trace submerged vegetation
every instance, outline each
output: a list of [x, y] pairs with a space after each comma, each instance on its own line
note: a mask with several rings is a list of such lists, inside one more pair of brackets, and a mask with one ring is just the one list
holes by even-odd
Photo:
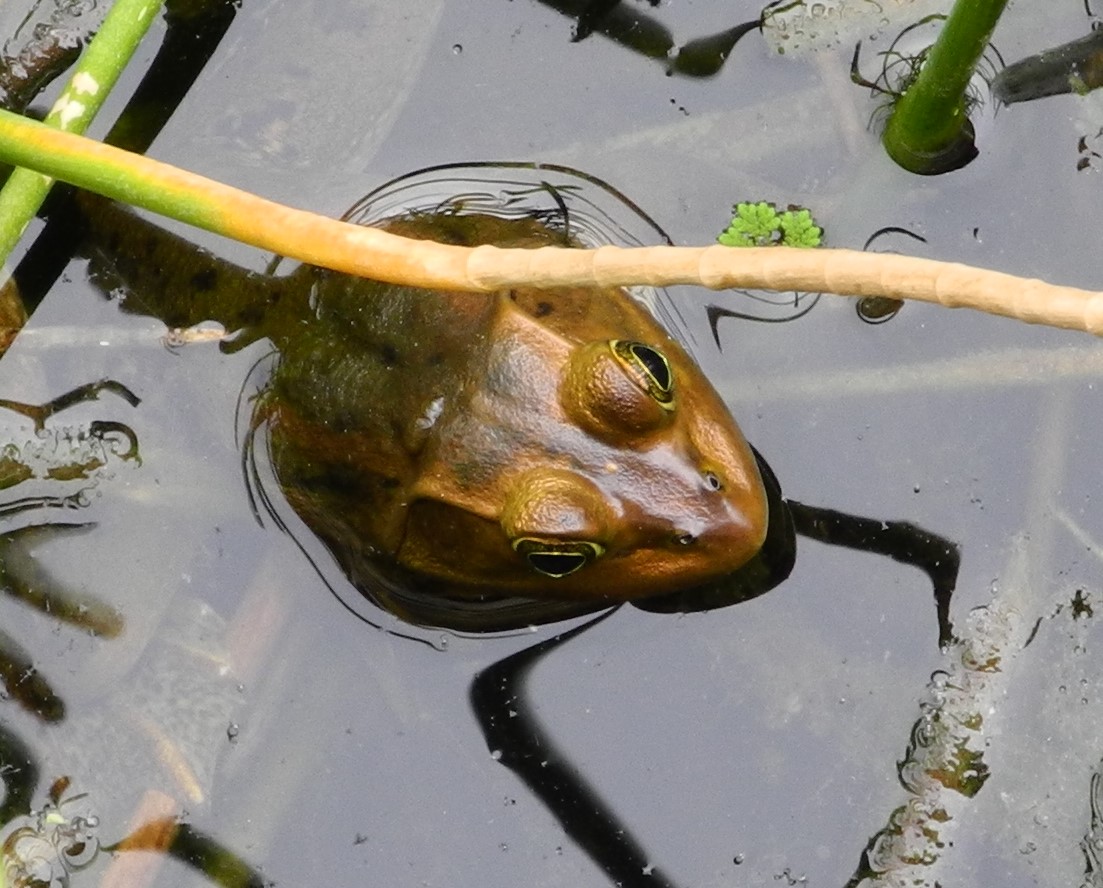
[[883, 142], [888, 153], [897, 163], [911, 172], [929, 174], [951, 171], [965, 165], [976, 156], [974, 129], [967, 113], [967, 93], [977, 65], [988, 46], [991, 35], [1008, 0], [957, 0], [933, 46], [927, 52], [914, 80], [902, 93], [893, 108], [883, 134]]

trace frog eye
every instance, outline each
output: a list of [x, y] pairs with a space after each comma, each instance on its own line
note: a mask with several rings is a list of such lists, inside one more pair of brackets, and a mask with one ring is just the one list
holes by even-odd
[[610, 347], [617, 358], [650, 395], [665, 409], [672, 410], [674, 406], [674, 383], [673, 372], [667, 359], [663, 353], [654, 347], [636, 341], [610, 340]]
[[603, 554], [604, 548], [598, 544], [586, 541], [549, 541], [524, 536], [511, 542], [513, 549], [525, 558], [529, 565], [537, 572], [553, 578], [562, 578], [574, 573]]
[[560, 386], [560, 403], [567, 415], [583, 429], [609, 443], [620, 444], [633, 438], [649, 436], [670, 425], [675, 419], [674, 377], [670, 363], [658, 349], [640, 342], [625, 340], [596, 340], [580, 344], [571, 355]]

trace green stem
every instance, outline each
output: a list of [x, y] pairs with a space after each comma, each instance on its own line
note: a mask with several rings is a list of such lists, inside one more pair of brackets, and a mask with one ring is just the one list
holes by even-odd
[[975, 68], [1008, 0], [957, 0], [935, 44], [931, 49], [916, 80], [898, 100], [882, 138], [888, 154], [900, 165], [912, 172], [927, 174], [947, 171], [962, 166], [975, 156], [972, 127], [966, 113], [965, 94]]
[[[67, 132], [83, 133], [99, 109], [163, 5], [163, 0], [115, 0], [114, 4], [76, 66], [68, 83], [44, 122]], [[47, 195], [54, 180], [26, 169], [15, 169], [0, 193], [0, 262], [5, 261]]]

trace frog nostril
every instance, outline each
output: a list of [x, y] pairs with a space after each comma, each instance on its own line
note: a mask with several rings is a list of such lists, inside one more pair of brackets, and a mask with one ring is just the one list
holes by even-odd
[[702, 475], [707, 488], [712, 491], [721, 491], [724, 487], [723, 482], [717, 474], [711, 471], [707, 471]]
[[681, 546], [689, 546], [697, 542], [697, 538], [694, 534], [687, 532], [679, 532], [675, 534], [674, 539], [675, 543]]

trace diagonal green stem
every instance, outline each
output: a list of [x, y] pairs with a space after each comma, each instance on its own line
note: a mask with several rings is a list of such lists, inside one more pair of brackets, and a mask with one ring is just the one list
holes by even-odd
[[[163, 5], [163, 0], [115, 0], [98, 33], [89, 44], [61, 95], [46, 118], [45, 123], [65, 131], [83, 133], [99, 109]], [[5, 261], [48, 193], [54, 180], [26, 169], [15, 169], [0, 193], [0, 262]]]
[[917, 173], [935, 173], [957, 168], [975, 156], [971, 126], [966, 113], [965, 93], [975, 69], [1008, 0], [957, 0], [947, 19], [918, 76], [895, 105], [883, 136], [883, 142], [890, 156], [907, 170]]

